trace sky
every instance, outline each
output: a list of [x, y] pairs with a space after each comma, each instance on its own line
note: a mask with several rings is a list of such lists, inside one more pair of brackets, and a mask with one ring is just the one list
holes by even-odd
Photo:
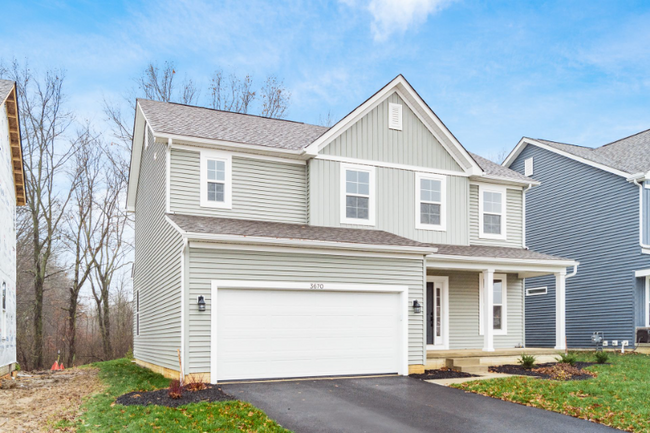
[[650, 127], [650, 1], [531, 1], [409, 0], [271, 1], [236, 1], [228, 2], [179, 0], [135, 1], [26, 1], [0, 0], [0, 60], [27, 59], [35, 72], [57, 67], [66, 71], [67, 106], [81, 119], [104, 123], [102, 99], [119, 100], [135, 87], [134, 80], [150, 62], [174, 61], [178, 78], [189, 77], [203, 88], [216, 68], [241, 75], [250, 74], [258, 85], [269, 75], [277, 75], [292, 93], [288, 119], [316, 124], [329, 113], [337, 121], [401, 72], [467, 149], [494, 159], [514, 147], [522, 135], [596, 147]]

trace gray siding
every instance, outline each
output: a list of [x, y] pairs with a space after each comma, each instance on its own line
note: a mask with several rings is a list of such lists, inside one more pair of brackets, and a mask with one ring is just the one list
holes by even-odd
[[[423, 299], [424, 276], [423, 259], [402, 259], [315, 254], [207, 249], [190, 248], [189, 293], [189, 373], [210, 372], [210, 341], [211, 281], [216, 279], [239, 280], [257, 280], [291, 282], [315, 281], [329, 283], [388, 284], [408, 285], [410, 302]], [[409, 319], [409, 364], [424, 364], [424, 328], [422, 315], [416, 315], [411, 312]], [[206, 297], [207, 307], [205, 312], [198, 312], [195, 307], [196, 299], [200, 294]]]
[[[450, 350], [459, 349], [482, 349], [484, 344], [484, 336], [480, 334], [479, 310], [480, 306], [479, 282], [482, 274], [473, 272], [448, 272], [442, 271], [438, 272], [428, 271], [428, 275], [449, 276], [449, 346]], [[507, 335], [494, 335], [494, 348], [512, 348], [524, 343], [523, 314], [524, 310], [523, 297], [523, 280], [517, 278], [517, 274], [507, 274], [507, 281], [508, 285], [507, 292]]]
[[471, 184], [469, 192], [469, 216], [470, 238], [470, 244], [475, 245], [481, 245], [504, 246], [521, 248], [523, 244], [523, 193], [521, 189], [512, 189], [508, 188], [506, 194], [506, 240], [482, 239], [479, 236], [479, 226], [480, 222], [479, 209], [479, 185]]
[[[537, 251], [571, 258], [581, 262], [577, 276], [567, 280], [566, 312], [567, 316], [567, 339], [569, 347], [593, 347], [590, 338], [593, 331], [604, 331], [608, 340], [613, 339], [634, 341], [634, 329], [637, 322], [635, 304], [636, 280], [634, 274], [636, 270], [650, 268], [650, 255], [642, 255], [639, 243], [639, 194], [638, 187], [617, 176], [534, 146], [529, 145], [512, 164], [511, 169], [524, 173], [524, 159], [534, 157], [534, 178], [542, 184], [531, 189], [526, 198], [527, 246]], [[552, 276], [526, 279], [526, 287], [549, 286], [549, 295], [526, 297], [526, 340], [528, 346], [552, 346], [554, 342], [554, 289], [555, 281]]]
[[[376, 195], [376, 222], [375, 229], [384, 230], [402, 236], [424, 242], [429, 242], [467, 245], [469, 241], [467, 232], [468, 222], [468, 178], [447, 175], [447, 230], [443, 232], [415, 229], [415, 172], [406, 170], [375, 167]], [[309, 223], [314, 225], [368, 228], [368, 226], [358, 226], [340, 223], [341, 215], [340, 163], [322, 160], [310, 160], [309, 165], [309, 186], [310, 190]]]
[[[410, 165], [424, 167], [458, 171], [463, 171], [459, 165], [397, 94], [393, 93], [376, 107], [320, 151], [321, 154]], [[397, 103], [402, 104], [402, 131], [388, 129], [388, 109], [389, 103]]]
[[304, 165], [299, 165], [233, 156], [232, 161], [232, 209], [224, 209], [204, 208], [200, 206], [200, 152], [172, 148], [171, 163], [170, 206], [172, 212], [220, 217], [262, 220], [293, 223], [306, 223], [306, 170]]
[[149, 134], [149, 146], [143, 150], [137, 196], [135, 222], [135, 248], [134, 293], [140, 292], [140, 336], [136, 335], [134, 327], [134, 355], [136, 359], [178, 371], [178, 359], [176, 350], [180, 348], [181, 341], [180, 302], [181, 251], [182, 245], [181, 237], [164, 218], [166, 205], [166, 195], [165, 180], [166, 173], [165, 144], [156, 143]]

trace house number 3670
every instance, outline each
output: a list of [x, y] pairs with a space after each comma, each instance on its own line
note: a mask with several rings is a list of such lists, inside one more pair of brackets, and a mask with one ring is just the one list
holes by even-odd
[[324, 284], [320, 283], [311, 283], [310, 285], [310, 289], [313, 290], [323, 290], [324, 288]]

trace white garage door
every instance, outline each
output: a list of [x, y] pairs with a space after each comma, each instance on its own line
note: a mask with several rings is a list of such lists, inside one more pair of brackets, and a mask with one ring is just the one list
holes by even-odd
[[398, 373], [405, 355], [402, 346], [402, 328], [399, 293], [332, 291], [218, 289], [217, 293], [216, 331], [212, 338], [216, 346], [216, 376], [218, 381], [245, 379], [285, 378], [296, 377]]

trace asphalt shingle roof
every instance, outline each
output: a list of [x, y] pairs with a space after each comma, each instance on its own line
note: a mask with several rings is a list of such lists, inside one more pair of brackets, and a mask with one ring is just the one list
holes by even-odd
[[303, 123], [230, 112], [173, 103], [168, 103], [142, 99], [137, 99], [149, 124], [156, 133], [163, 133], [248, 144], [282, 149], [299, 150], [308, 145], [330, 128]]
[[14, 85], [14, 81], [0, 79], [0, 103], [2, 103], [7, 97], [12, 89]]
[[183, 230], [187, 232], [205, 234], [220, 234], [281, 239], [306, 240], [327, 242], [350, 243], [373, 245], [398, 246], [429, 248], [429, 245], [405, 238], [381, 230], [329, 227], [250, 220], [211, 217], [177, 214], [168, 214], [169, 218]]
[[433, 254], [459, 256], [493, 258], [516, 259], [541, 260], [571, 260], [565, 258], [541, 253], [527, 249], [507, 247], [485, 246], [472, 245], [468, 246], [458, 245], [434, 244], [429, 244], [433, 247], [438, 249], [437, 253]]
[[474, 153], [470, 153], [470, 154], [485, 173], [489, 175], [506, 179], [516, 180], [531, 181], [531, 179], [515, 171], [493, 162]]
[[633, 135], [596, 148], [592, 148], [540, 139], [535, 140], [554, 148], [588, 160], [594, 162], [631, 174], [650, 171], [650, 130], [646, 130]]

